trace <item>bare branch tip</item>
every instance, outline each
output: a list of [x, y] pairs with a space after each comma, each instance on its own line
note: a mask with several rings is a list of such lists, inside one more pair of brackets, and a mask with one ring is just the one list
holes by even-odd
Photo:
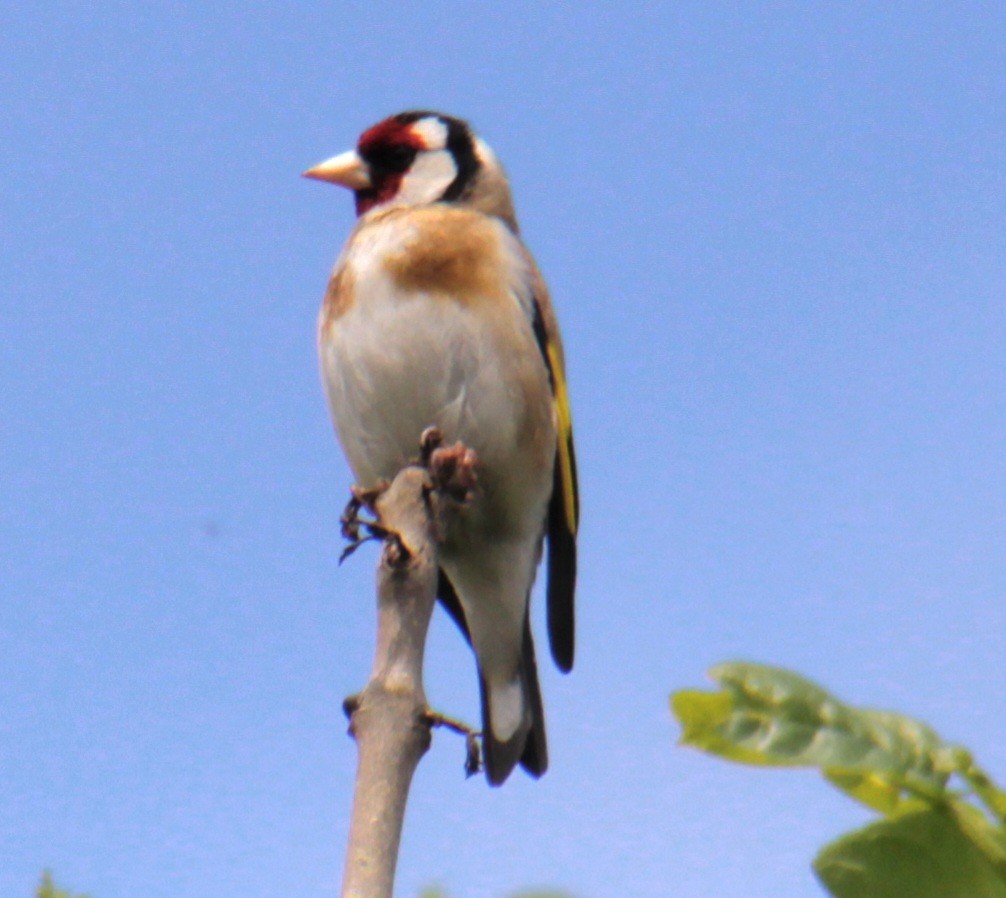
[[353, 714], [359, 709], [362, 700], [360, 694], [353, 694], [348, 696], [343, 700], [342, 707], [343, 712], [347, 719], [352, 719]]

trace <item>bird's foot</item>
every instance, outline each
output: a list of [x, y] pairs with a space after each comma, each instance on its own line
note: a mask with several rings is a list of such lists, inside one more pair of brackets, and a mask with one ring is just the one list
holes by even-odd
[[444, 727], [465, 737], [466, 753], [464, 768], [466, 777], [470, 777], [477, 774], [482, 769], [482, 759], [479, 739], [481, 733], [458, 719], [453, 718], [429, 708], [427, 708], [424, 716], [427, 723], [432, 727]]
[[476, 469], [478, 462], [477, 454], [460, 442], [456, 442], [453, 446], [436, 448], [430, 455], [427, 465], [434, 489], [460, 503], [464, 503], [470, 500], [477, 484], [477, 476]]
[[340, 518], [341, 535], [349, 543], [338, 558], [340, 564], [365, 542], [374, 539], [385, 539], [389, 532], [375, 520], [361, 517], [360, 512], [365, 508], [376, 515], [375, 504], [379, 496], [388, 489], [388, 482], [382, 479], [374, 488], [366, 489], [353, 485], [351, 489], [351, 496]]
[[477, 483], [476, 469], [478, 462], [477, 454], [459, 441], [450, 446], [444, 446], [443, 435], [437, 427], [433, 426], [424, 429], [420, 439], [420, 456], [417, 463], [428, 470], [430, 475], [432, 488], [462, 504], [469, 500]]
[[441, 431], [435, 426], [430, 426], [423, 431], [420, 438], [420, 456], [417, 464], [427, 469], [430, 464], [431, 457], [436, 450], [439, 449], [443, 442], [443, 437]]

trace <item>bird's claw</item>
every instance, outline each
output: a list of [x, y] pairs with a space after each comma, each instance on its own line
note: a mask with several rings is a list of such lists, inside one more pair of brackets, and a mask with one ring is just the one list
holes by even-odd
[[388, 487], [387, 481], [381, 479], [376, 486], [370, 489], [365, 489], [355, 485], [350, 488], [351, 496], [340, 518], [340, 529], [342, 537], [349, 543], [340, 555], [339, 565], [365, 542], [375, 539], [385, 539], [390, 532], [375, 520], [363, 518], [359, 515], [363, 507], [374, 513], [376, 500]]
[[427, 724], [433, 727], [444, 727], [465, 737], [466, 755], [464, 767], [466, 778], [476, 775], [482, 768], [482, 756], [479, 739], [482, 733], [459, 720], [448, 716], [440, 712], [427, 708], [424, 715]]
[[460, 503], [470, 501], [477, 483], [476, 469], [478, 462], [477, 454], [460, 442], [456, 442], [453, 446], [436, 448], [430, 455], [427, 466], [434, 489]]
[[443, 439], [441, 431], [435, 426], [430, 426], [423, 431], [420, 438], [420, 452], [419, 465], [425, 468], [429, 468], [432, 455], [443, 444]]

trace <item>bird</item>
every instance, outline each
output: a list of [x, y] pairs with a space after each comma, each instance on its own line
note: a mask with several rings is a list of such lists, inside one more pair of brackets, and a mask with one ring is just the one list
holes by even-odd
[[530, 594], [543, 553], [547, 556], [547, 628], [552, 658], [564, 674], [574, 661], [574, 601], [579, 500], [570, 410], [558, 324], [543, 277], [520, 236], [508, 179], [495, 154], [464, 120], [435, 111], [413, 110], [390, 116], [362, 132], [355, 147], [304, 171], [305, 177], [346, 187], [354, 193], [357, 221], [332, 270], [318, 318], [318, 348], [323, 385], [338, 438], [359, 486], [367, 489], [392, 478], [415, 456], [421, 433], [437, 427], [446, 442], [460, 441], [475, 453], [477, 485], [471, 500], [455, 514], [439, 547], [438, 598], [474, 649], [480, 689], [484, 770], [491, 786], [503, 784], [518, 763], [536, 779], [549, 767], [544, 715], [529, 615]]

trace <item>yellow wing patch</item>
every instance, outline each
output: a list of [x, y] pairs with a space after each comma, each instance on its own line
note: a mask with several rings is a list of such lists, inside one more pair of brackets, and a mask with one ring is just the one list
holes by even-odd
[[561, 479], [565, 517], [571, 533], [575, 534], [578, 527], [578, 499], [575, 464], [573, 453], [571, 415], [564, 373], [557, 348], [552, 342], [547, 347], [549, 366], [553, 376], [554, 390], [554, 400], [557, 422], [557, 450]]

